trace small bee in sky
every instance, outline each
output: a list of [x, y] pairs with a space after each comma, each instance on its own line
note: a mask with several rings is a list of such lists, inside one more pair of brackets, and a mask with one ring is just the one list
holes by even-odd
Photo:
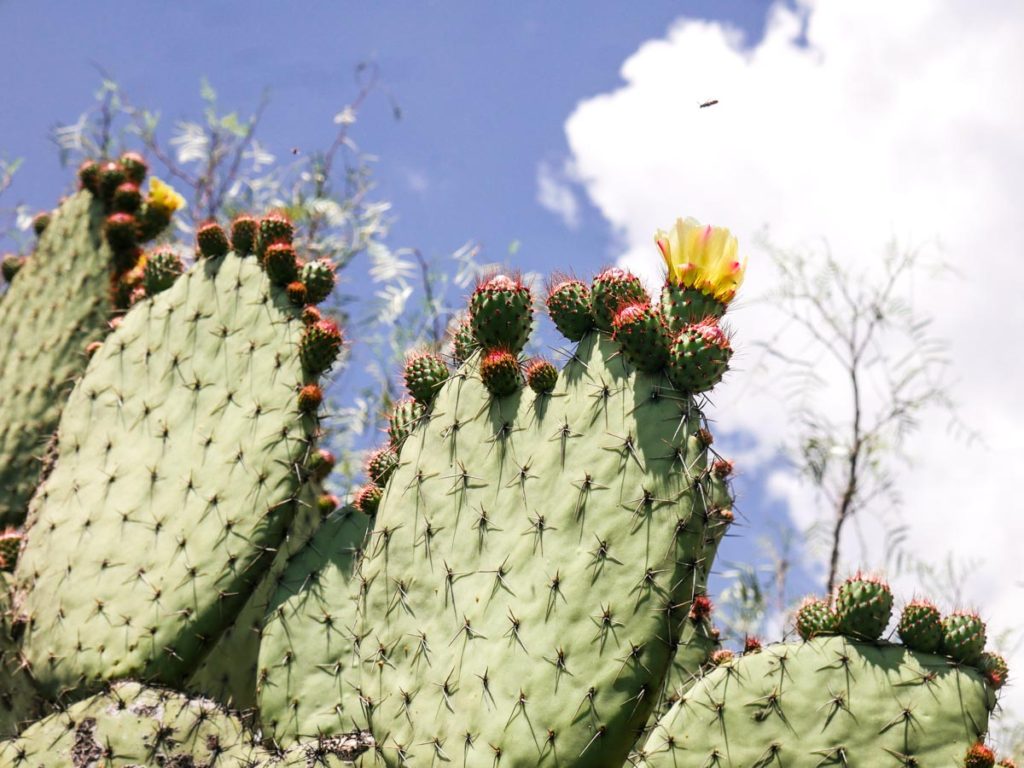
[[701, 109], [713, 106], [719, 103], [718, 99], [713, 99], [701, 103], [699, 106]]

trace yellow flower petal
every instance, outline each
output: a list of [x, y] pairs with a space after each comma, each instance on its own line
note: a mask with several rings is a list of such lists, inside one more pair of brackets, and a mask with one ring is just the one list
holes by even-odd
[[163, 209], [169, 214], [181, 209], [185, 204], [185, 199], [168, 184], [153, 175], [150, 179], [149, 190], [147, 202], [149, 206]]
[[669, 231], [658, 230], [654, 239], [666, 261], [668, 281], [697, 289], [724, 303], [731, 301], [743, 280], [747, 262], [738, 260], [738, 242], [727, 228], [702, 225], [694, 219], [678, 219]]

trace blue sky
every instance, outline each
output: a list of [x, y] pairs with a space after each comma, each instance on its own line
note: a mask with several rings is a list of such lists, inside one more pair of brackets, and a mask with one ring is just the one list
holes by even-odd
[[[249, 114], [266, 86], [273, 98], [260, 134], [276, 152], [325, 146], [333, 136], [332, 116], [354, 95], [353, 69], [360, 60], [378, 63], [383, 87], [364, 109], [354, 135], [362, 148], [380, 157], [377, 169], [380, 196], [393, 202], [397, 218], [392, 244], [417, 247], [429, 254], [445, 254], [471, 238], [485, 245], [487, 258], [501, 260], [511, 242], [519, 240], [518, 267], [543, 269], [554, 263], [586, 271], [614, 257], [605, 220], [584, 205], [579, 228], [572, 230], [536, 203], [538, 162], [560, 163], [567, 153], [563, 124], [579, 100], [618, 85], [620, 64], [642, 41], [660, 35], [681, 14], [727, 19], [756, 40], [763, 30], [766, 2], [668, 2], [652, 0], [641, 3], [607, 2], [317, 2], [294, 4], [264, 2], [104, 3], [102, 7], [78, 2], [0, 3], [0, 85], [6, 101], [0, 113], [0, 151], [27, 161], [12, 197], [46, 208], [69, 181], [46, 137], [55, 121], [71, 121], [88, 105], [101, 68], [121, 83], [134, 102], [161, 109], [166, 123], [199, 112], [198, 85], [205, 75], [218, 91], [224, 106]], [[402, 108], [402, 120], [394, 121], [384, 88]]]

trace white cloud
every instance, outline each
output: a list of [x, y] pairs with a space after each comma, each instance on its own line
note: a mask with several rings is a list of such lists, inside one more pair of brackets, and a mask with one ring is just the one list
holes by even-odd
[[[955, 280], [937, 281], [922, 275], [912, 289], [917, 309], [936, 316], [935, 332], [950, 339], [961, 418], [982, 436], [985, 446], [969, 446], [949, 435], [940, 421], [931, 418], [909, 444], [912, 462], [900, 476], [910, 545], [923, 557], [939, 561], [950, 548], [981, 563], [963, 587], [966, 599], [986, 613], [992, 634], [1024, 623], [1020, 549], [1024, 546], [1024, 504], [1019, 486], [1024, 480], [1024, 356], [1019, 353], [1024, 326], [1024, 149], [1024, 100], [1020, 96], [1020, 73], [1024, 71], [1024, 4], [1010, 0], [989, 3], [867, 0], [855, 3], [826, 0], [793, 10], [773, 8], [764, 39], [750, 46], [737, 31], [719, 23], [681, 20], [661, 39], [646, 42], [622, 65], [623, 86], [580, 103], [565, 125], [575, 172], [590, 199], [621, 236], [623, 263], [657, 278], [658, 261], [651, 234], [683, 214], [733, 228], [750, 260], [744, 303], [733, 314], [741, 368], [754, 368], [756, 347], [776, 327], [769, 307], [751, 300], [772, 284], [775, 275], [755, 234], [768, 227], [773, 242], [787, 246], [815, 245], [825, 238], [834, 254], [847, 265], [872, 268], [894, 237], [902, 244], [935, 246], [960, 272]], [[786, 415], [771, 396], [771, 382], [739, 372], [716, 396], [719, 429], [745, 429], [760, 439], [746, 461], [767, 461], [787, 428]], [[805, 522], [815, 515], [806, 494], [776, 477], [770, 491], [789, 498], [795, 521]], [[867, 553], [850, 541], [851, 560], [881, 561], [877, 535], [866, 532]], [[1024, 710], [1024, 686], [1009, 687], [1009, 700]], [[1024, 651], [1012, 653], [1019, 679], [1024, 675]], [[700, 110], [699, 103], [718, 98], [718, 105]]]
[[570, 183], [571, 177], [571, 167], [567, 164], [560, 169], [556, 169], [547, 162], [542, 162], [538, 164], [537, 175], [537, 201], [545, 209], [559, 216], [568, 228], [575, 229], [579, 226], [580, 208], [576, 194]]

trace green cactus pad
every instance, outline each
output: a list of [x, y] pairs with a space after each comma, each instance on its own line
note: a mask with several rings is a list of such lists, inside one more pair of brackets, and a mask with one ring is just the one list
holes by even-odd
[[260, 650], [259, 703], [261, 722], [267, 734], [283, 746], [324, 733], [341, 734], [352, 730], [362, 718], [359, 696], [359, 650], [356, 623], [357, 580], [352, 577], [369, 525], [369, 518], [348, 506], [331, 516], [283, 574], [269, 607]]
[[255, 261], [231, 255], [199, 262], [168, 290], [136, 304], [96, 354], [68, 401], [61, 424], [57, 464], [33, 500], [33, 522], [15, 577], [27, 623], [23, 649], [43, 690], [53, 697], [71, 689], [94, 689], [107, 680], [130, 677], [178, 684], [236, 616], [284, 536], [295, 509], [301, 473], [318, 426], [315, 416], [299, 413], [295, 394], [305, 380], [298, 349], [303, 324], [280, 290], [273, 287]]
[[720, 319], [726, 311], [726, 305], [713, 297], [696, 288], [688, 287], [667, 281], [663, 288], [660, 305], [661, 312], [670, 331], [677, 333], [689, 325], [700, 323], [707, 319]]
[[30, 497], [38, 481], [42, 465], [39, 458], [57, 425], [69, 391], [86, 366], [85, 346], [104, 338], [112, 309], [109, 293], [112, 254], [103, 237], [104, 208], [89, 192], [82, 191], [63, 202], [40, 239], [36, 252], [25, 264], [0, 303], [0, 405], [0, 525], [20, 523], [24, 519]]
[[677, 639], [677, 644], [662, 692], [662, 701], [652, 714], [651, 726], [693, 687], [709, 666], [712, 654], [720, 648], [718, 634], [709, 620], [688, 617], [682, 627]]
[[32, 682], [30, 673], [21, 656], [17, 642], [13, 638], [12, 632], [10, 596], [10, 574], [0, 571], [0, 738], [10, 737], [19, 732], [23, 725], [34, 720], [41, 714], [42, 702]]
[[185, 686], [187, 691], [208, 696], [223, 704], [239, 710], [250, 710], [256, 706], [258, 657], [264, 620], [268, 606], [280, 583], [282, 575], [320, 526], [323, 518], [319, 503], [322, 492], [320, 481], [314, 477], [303, 488], [296, 513], [289, 528], [287, 536], [278, 546], [273, 560], [234, 621], [220, 636], [211, 650], [203, 659]]
[[208, 700], [191, 699], [171, 690], [146, 687], [134, 682], [124, 682], [33, 724], [16, 738], [0, 743], [0, 765], [57, 768], [62, 766], [88, 768], [95, 766], [163, 766], [167, 768], [199, 766], [254, 766], [260, 763], [270, 764], [273, 755], [257, 747], [238, 719]]
[[643, 747], [636, 763], [651, 768], [750, 768], [754, 766], [950, 766], [961, 765], [965, 752], [987, 729], [988, 718], [995, 701], [991, 691], [978, 671], [958, 667], [944, 658], [915, 652], [897, 645], [859, 643], [843, 637], [821, 637], [805, 643], [771, 645], [728, 662], [701, 678], [660, 722]]
[[476, 766], [620, 766], [655, 704], [669, 666], [677, 632], [708, 566], [701, 556], [708, 531], [705, 504], [711, 482], [706, 445], [695, 437], [703, 419], [690, 400], [662, 389], [653, 377], [630, 373], [614, 342], [593, 333], [583, 340], [550, 397], [537, 398], [529, 389], [496, 401], [485, 389], [471, 360], [442, 388], [428, 420], [403, 445], [401, 466], [389, 481], [363, 560], [360, 639], [361, 695], [385, 764]]
[[839, 631], [848, 636], [872, 641], [880, 637], [890, 621], [893, 602], [893, 595], [888, 585], [876, 578], [856, 576], [847, 580], [836, 589], [835, 608]]

